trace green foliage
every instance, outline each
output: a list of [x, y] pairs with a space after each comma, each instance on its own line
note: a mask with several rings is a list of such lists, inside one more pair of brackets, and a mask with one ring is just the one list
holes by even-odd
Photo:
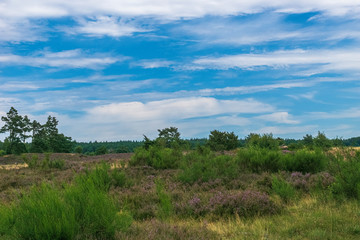
[[83, 152], [83, 147], [81, 146], [76, 146], [74, 150], [75, 153], [82, 154]]
[[257, 173], [264, 171], [275, 172], [283, 170], [288, 171], [296, 171], [304, 173], [314, 173], [319, 172], [324, 170], [328, 161], [327, 157], [319, 150], [316, 151], [300, 150], [294, 153], [288, 154], [284, 154], [279, 151], [257, 148], [246, 148], [244, 149], [239, 149], [237, 157], [240, 165], [244, 168]]
[[120, 169], [113, 169], [111, 173], [112, 182], [115, 187], [124, 187], [129, 185], [130, 183], [124, 171]]
[[11, 107], [9, 111], [6, 115], [1, 117], [1, 119], [4, 123], [0, 130], [0, 133], [4, 133], [9, 132], [9, 136], [5, 139], [5, 149], [8, 154], [20, 154], [26, 152], [26, 149], [24, 144], [27, 138], [29, 138], [28, 132], [31, 130], [29, 118], [25, 115], [24, 117], [18, 114], [18, 112], [15, 108]]
[[270, 134], [263, 134], [263, 135], [251, 133], [246, 137], [246, 146], [249, 147], [263, 148], [273, 150], [277, 150], [279, 146], [279, 140], [273, 138], [273, 136], [270, 132]]
[[285, 202], [289, 202], [291, 200], [295, 197], [296, 192], [293, 186], [289, 183], [281, 178], [274, 175], [272, 178], [272, 188], [273, 192], [281, 197], [281, 199], [285, 201]]
[[71, 239], [114, 239], [116, 231], [126, 231], [133, 221], [130, 214], [123, 211], [119, 212], [115, 203], [107, 192], [108, 188], [109, 176], [106, 176], [108, 168], [102, 165], [91, 171], [83, 175], [78, 175], [75, 179], [73, 184], [63, 186], [62, 190], [48, 184], [42, 184], [41, 186], [32, 188], [29, 194], [24, 195], [17, 203], [13, 205], [0, 207], [0, 237], [8, 236], [17, 239], [47, 239], [52, 240]]
[[77, 230], [77, 224], [72, 207], [65, 202], [60, 193], [49, 185], [44, 184], [37, 188], [32, 189], [29, 195], [23, 197], [17, 206], [13, 208], [15, 222], [14, 227], [17, 237], [24, 239], [73, 239]]
[[332, 141], [327, 138], [324, 133], [322, 133], [319, 131], [317, 136], [314, 139], [314, 145], [315, 147], [320, 148], [325, 150], [329, 149], [332, 145]]
[[235, 135], [234, 132], [223, 132], [216, 130], [214, 130], [210, 132], [208, 143], [209, 147], [214, 151], [218, 151], [231, 150], [237, 148], [238, 144], [238, 136]]
[[160, 180], [158, 180], [154, 183], [156, 183], [156, 191], [159, 201], [157, 215], [161, 220], [165, 220], [172, 216], [173, 212], [173, 208], [171, 200], [171, 196], [167, 193], [166, 194], [164, 183]]
[[226, 180], [234, 179], [238, 175], [240, 170], [239, 166], [234, 158], [230, 156], [224, 155], [215, 156], [212, 152], [205, 152], [201, 153], [197, 152], [193, 152], [186, 155], [182, 161], [181, 166], [182, 172], [180, 172], [178, 177], [182, 182], [191, 184], [197, 181], [208, 182], [206, 181], [214, 180], [218, 178], [222, 178]]
[[2, 150], [0, 150], [0, 156], [4, 156], [6, 153], [6, 151]]
[[35, 154], [31, 155], [31, 159], [29, 159], [27, 155], [23, 154], [22, 157], [23, 161], [29, 166], [27, 167], [34, 169], [34, 168], [49, 169], [55, 169], [53, 168], [60, 169], [64, 169], [65, 167], [65, 161], [62, 159], [60, 159], [50, 160], [50, 153], [46, 153], [45, 156], [45, 157], [41, 162], [39, 159], [38, 155]]
[[258, 173], [264, 171], [276, 172], [285, 168], [282, 160], [283, 156], [281, 152], [264, 148], [249, 147], [247, 148], [239, 149], [237, 156], [238, 161], [242, 168], [250, 170], [250, 171]]
[[107, 153], [107, 148], [105, 146], [101, 146], [97, 148], [95, 154], [98, 155], [102, 155]]
[[154, 145], [150, 146], [148, 150], [144, 148], [138, 148], [135, 152], [130, 161], [130, 165], [147, 165], [155, 168], [156, 169], [169, 169], [178, 167], [180, 161], [182, 157], [182, 153], [180, 149], [176, 149], [164, 148], [160, 146]]
[[158, 129], [159, 135], [158, 133], [158, 137], [156, 140], [157, 144], [158, 144], [164, 147], [170, 148], [174, 146], [175, 145], [179, 145], [180, 143], [180, 133], [178, 132], [178, 128], [174, 127], [168, 127], [170, 128]]
[[327, 165], [328, 161], [328, 159], [321, 150], [318, 149], [314, 151], [302, 150], [300, 150], [293, 154], [284, 155], [284, 159], [285, 169], [283, 170], [292, 171], [296, 171], [304, 173], [314, 173], [323, 171]]
[[95, 169], [91, 170], [87, 170], [84, 175], [80, 175], [74, 180], [76, 181], [78, 185], [87, 185], [89, 182], [89, 185], [94, 185], [94, 187], [100, 191], [105, 191], [106, 193], [109, 189], [111, 185], [112, 180], [110, 175], [109, 174], [110, 166], [107, 164], [103, 162], [102, 164], [96, 166]]
[[333, 156], [331, 164], [333, 169], [332, 169], [335, 174], [335, 183], [331, 187], [333, 194], [338, 197], [352, 198], [360, 200], [360, 156], [359, 151], [355, 156], [351, 156], [351, 153], [345, 154], [346, 160], [344, 159], [344, 155], [337, 154], [337, 156]]
[[10, 206], [0, 205], [0, 237], [4, 236], [5, 235], [10, 235], [11, 233], [11, 229], [13, 226], [14, 222], [14, 218], [11, 204]]

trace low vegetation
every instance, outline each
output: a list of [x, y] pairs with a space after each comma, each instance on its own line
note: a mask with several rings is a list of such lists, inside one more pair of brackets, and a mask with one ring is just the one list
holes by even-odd
[[281, 149], [281, 141], [270, 134], [261, 135], [250, 134], [243, 145], [234, 145], [233, 133], [213, 131], [207, 142], [192, 149], [186, 141], [182, 140], [176, 128], [160, 129], [158, 138], [151, 140], [145, 136], [144, 144], [130, 156], [123, 153], [91, 156], [83, 155], [79, 150], [77, 154], [28, 154], [0, 157], [0, 164], [26, 163], [28, 167], [16, 169], [0, 169], [0, 239], [228, 239], [360, 239], [359, 218], [360, 202], [360, 153], [354, 149], [343, 147], [328, 147], [328, 138], [318, 137], [314, 144], [288, 150]]

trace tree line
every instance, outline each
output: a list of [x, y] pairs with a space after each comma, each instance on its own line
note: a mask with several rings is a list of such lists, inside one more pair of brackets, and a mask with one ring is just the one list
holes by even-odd
[[123, 153], [134, 152], [136, 148], [144, 146], [146, 148], [154, 144], [165, 147], [175, 147], [185, 149], [194, 149], [199, 146], [207, 146], [214, 151], [224, 151], [246, 146], [258, 146], [264, 148], [274, 149], [284, 145], [288, 146], [289, 150], [301, 149], [305, 147], [310, 149], [319, 148], [328, 148], [336, 146], [360, 146], [360, 137], [345, 139], [336, 138], [334, 139], [328, 139], [324, 133], [320, 132], [315, 136], [307, 134], [301, 139], [292, 139], [274, 138], [272, 134], [260, 134], [250, 133], [245, 139], [240, 139], [234, 132], [230, 132], [215, 130], [211, 131], [208, 138], [181, 139], [179, 131], [176, 127], [171, 127], [158, 130], [159, 134], [158, 138], [151, 140], [144, 134], [144, 140], [140, 141], [92, 142], [77, 142], [59, 132], [57, 127], [59, 122], [54, 116], [48, 116], [46, 123], [42, 124], [35, 120], [31, 121], [27, 115], [21, 116], [15, 108], [11, 107], [7, 115], [0, 118], [4, 123], [0, 130], [0, 133], [9, 133], [3, 142], [0, 141], [0, 151], [5, 154], [17, 154], [29, 152], [39, 153], [46, 152], [54, 152], [65, 153], [74, 152], [83, 154], [96, 155], [111, 153]]
[[[46, 123], [42, 124], [35, 120], [31, 121], [27, 115], [23, 116], [19, 114], [17, 110], [12, 106], [6, 116], [2, 116], [1, 119], [4, 123], [0, 130], [0, 133], [9, 133], [2, 144], [2, 149], [7, 154], [17, 154], [29, 152], [39, 153], [46, 152], [71, 152], [73, 148], [74, 143], [71, 138], [59, 132], [58, 127], [58, 121], [56, 118], [49, 115], [47, 119]], [[31, 142], [26, 141], [31, 138]]]

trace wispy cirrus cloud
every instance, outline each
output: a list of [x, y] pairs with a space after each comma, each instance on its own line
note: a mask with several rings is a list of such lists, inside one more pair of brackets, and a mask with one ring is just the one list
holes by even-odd
[[177, 64], [173, 61], [166, 60], [160, 59], [143, 59], [145, 60], [141, 60], [131, 63], [131, 66], [138, 66], [146, 69], [159, 68], [166, 68], [171, 66], [175, 64]]
[[55, 0], [39, 0], [35, 2], [31, 2], [19, 0], [4, 0], [0, 6], [0, 11], [1, 15], [9, 17], [61, 17], [69, 15], [97, 15], [98, 13], [131, 16], [156, 16], [171, 19], [201, 17], [207, 15], [222, 15], [245, 14], [259, 12], [270, 9], [280, 12], [295, 13], [314, 11], [322, 11], [326, 14], [338, 16], [349, 15], [355, 15], [360, 12], [360, 3], [356, 0], [330, 1], [324, 0], [313, 1], [307, 0], [300, 0], [295, 2], [291, 0], [282, 0], [272, 1], [262, 0], [244, 1], [230, 0], [196, 1], [186, 0], [178, 1], [158, 0], [150, 1], [146, 0], [130, 1], [122, 1], [121, 3], [111, 0], [98, 1], [94, 0], [61, 1]]
[[80, 68], [99, 69], [103, 68], [108, 65], [123, 61], [129, 58], [125, 57], [114, 57], [99, 53], [89, 54], [85, 52], [80, 49], [73, 49], [75, 50], [70, 50], [58, 52], [42, 51], [39, 52], [30, 56], [24, 56], [12, 54], [4, 54], [0, 55], [0, 64], [9, 65], [23, 65], [37, 67], [69, 68]]
[[145, 29], [138, 27], [133, 23], [125, 21], [118, 17], [110, 16], [99, 16], [91, 18], [76, 18], [77, 25], [73, 27], [66, 27], [61, 29], [70, 34], [83, 34], [90, 37], [100, 37], [107, 36], [116, 38], [126, 36], [131, 36], [135, 33], [144, 32], [150, 31]]
[[211, 69], [216, 69], [225, 70], [235, 68], [247, 70], [257, 70], [264, 67], [269, 68], [285, 68], [296, 65], [311, 66], [312, 69], [296, 73], [300, 75], [311, 75], [326, 72], [339, 72], [343, 71], [358, 72], [358, 67], [360, 63], [360, 49], [336, 49], [312, 50], [294, 49], [296, 50], [281, 50], [272, 52], [256, 53], [231, 55], [227, 55], [218, 57], [204, 57], [194, 60], [192, 64], [179, 68], [182, 69], [194, 70]]

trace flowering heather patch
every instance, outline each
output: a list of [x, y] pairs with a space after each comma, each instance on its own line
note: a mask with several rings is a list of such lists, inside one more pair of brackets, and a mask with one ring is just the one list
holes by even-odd
[[268, 214], [272, 214], [277, 212], [277, 208], [275, 204], [270, 200], [269, 196], [265, 193], [260, 192], [252, 190], [246, 190], [239, 193], [230, 193], [218, 192], [209, 200], [208, 207], [209, 211], [221, 215], [230, 215], [237, 214], [240, 216], [250, 216]]
[[323, 188], [327, 188], [328, 187], [335, 182], [335, 177], [333, 177], [330, 173], [326, 172], [324, 172], [319, 174], [320, 183]]
[[304, 173], [298, 172], [295, 172], [291, 173], [289, 181], [294, 187], [298, 189], [309, 190], [309, 182], [311, 175], [310, 173], [302, 174]]
[[327, 172], [318, 173], [316, 174], [312, 174], [308, 173], [304, 174], [300, 172], [292, 172], [288, 180], [291, 185], [298, 189], [308, 191], [311, 189], [316, 187], [325, 188], [329, 187], [335, 180], [335, 179], [332, 175]]

